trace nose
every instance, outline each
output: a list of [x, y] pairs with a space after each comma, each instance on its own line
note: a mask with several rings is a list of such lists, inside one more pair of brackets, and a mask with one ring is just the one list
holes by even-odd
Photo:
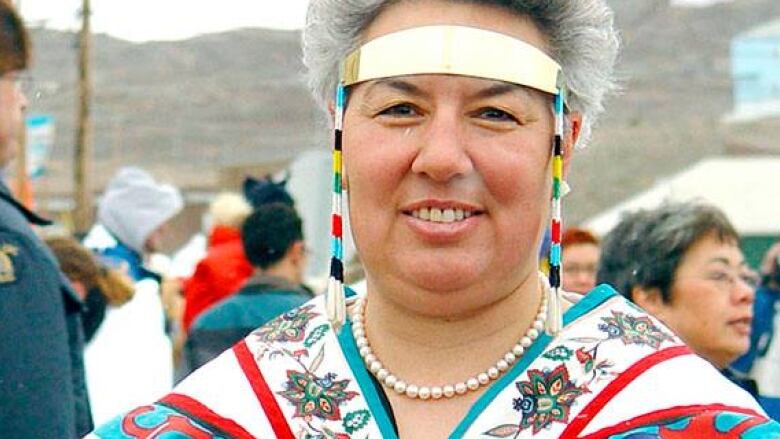
[[746, 303], [753, 304], [755, 297], [755, 288], [744, 280], [739, 277], [735, 285], [733, 296], [737, 303]]
[[457, 177], [466, 175], [473, 170], [473, 164], [468, 152], [464, 126], [463, 122], [455, 111], [448, 112], [442, 111], [433, 113], [428, 123], [415, 129], [425, 130], [420, 139], [419, 149], [412, 164], [412, 172], [424, 175], [436, 182], [447, 182]]

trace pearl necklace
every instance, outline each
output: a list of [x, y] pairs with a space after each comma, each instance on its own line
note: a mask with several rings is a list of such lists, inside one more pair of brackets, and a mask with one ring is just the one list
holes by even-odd
[[547, 300], [549, 287], [545, 279], [542, 279], [544, 293], [539, 311], [534, 321], [523, 337], [492, 366], [480, 373], [455, 384], [450, 384], [442, 386], [418, 386], [401, 380], [385, 368], [373, 352], [366, 335], [364, 321], [365, 298], [359, 296], [355, 302], [351, 313], [353, 334], [360, 354], [370, 372], [386, 387], [391, 389], [400, 395], [404, 395], [413, 399], [418, 398], [422, 400], [448, 398], [465, 394], [469, 391], [475, 391], [495, 380], [510, 368], [525, 352], [543, 331], [547, 315]]

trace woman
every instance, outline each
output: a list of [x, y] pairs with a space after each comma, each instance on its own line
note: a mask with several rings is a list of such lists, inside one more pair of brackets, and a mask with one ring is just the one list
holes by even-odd
[[[120, 437], [119, 424], [138, 430], [169, 429], [175, 419], [181, 429], [242, 437], [359, 438], [372, 437], [439, 438], [611, 436], [639, 429], [643, 435], [659, 433], [667, 427], [655, 425], [671, 417], [719, 416], [711, 402], [724, 402], [765, 432], [775, 427], [752, 400], [695, 357], [667, 330], [606, 287], [593, 292], [576, 304], [562, 303], [567, 312], [561, 329], [558, 298], [560, 177], [577, 142], [584, 143], [608, 89], [617, 47], [611, 13], [602, 0], [474, 1], [375, 1], [315, 0], [310, 3], [303, 48], [314, 91], [336, 120], [332, 276], [328, 295], [274, 320], [200, 370], [158, 404], [141, 408], [97, 431], [98, 437]], [[352, 231], [367, 274], [367, 295], [343, 305], [339, 198], [342, 185], [349, 190]], [[716, 376], [694, 401], [684, 390], [654, 379], [652, 392], [644, 380], [635, 388], [637, 372], [655, 365], [671, 357], [691, 382]], [[554, 205], [552, 290], [537, 273], [537, 249], [548, 220], [550, 199]], [[713, 422], [691, 423], [706, 434]], [[563, 121], [565, 88], [570, 89]], [[680, 405], [685, 410], [660, 412]]]

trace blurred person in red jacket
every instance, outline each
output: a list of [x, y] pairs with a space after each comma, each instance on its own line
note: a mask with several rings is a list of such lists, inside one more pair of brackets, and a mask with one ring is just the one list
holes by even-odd
[[242, 245], [240, 229], [244, 221], [253, 210], [265, 204], [280, 202], [290, 206], [294, 205], [293, 199], [285, 189], [286, 181], [275, 182], [269, 177], [258, 179], [248, 177], [243, 184], [243, 196], [230, 193], [221, 194], [213, 201], [209, 209], [212, 226], [208, 241], [207, 255], [198, 264], [192, 277], [185, 281], [184, 286], [185, 307], [183, 317], [183, 325], [185, 332], [189, 332], [190, 327], [197, 316], [217, 302], [236, 292], [252, 274], [253, 268], [246, 258]]

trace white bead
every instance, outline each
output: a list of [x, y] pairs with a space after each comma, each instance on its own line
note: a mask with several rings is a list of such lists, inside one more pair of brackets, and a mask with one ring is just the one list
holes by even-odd
[[501, 359], [496, 363], [496, 367], [499, 371], [503, 372], [507, 370], [509, 367], [508, 363], [503, 359]]
[[466, 384], [462, 382], [458, 382], [460, 383], [455, 384], [455, 392], [459, 395], [465, 394], [467, 392], [468, 388]]
[[367, 355], [364, 358], [364, 362], [368, 365], [370, 365], [372, 362], [377, 361], [377, 357], [372, 353]]
[[546, 320], [546, 312], [539, 312], [541, 313], [537, 314], [536, 322], [541, 322], [543, 325]]
[[525, 350], [522, 345], [517, 344], [513, 347], [512, 352], [513, 354], [518, 357], [522, 356], [524, 354]]
[[363, 348], [368, 347], [368, 342], [365, 336], [361, 336], [363, 337], [358, 337], [356, 340], [356, 344], [361, 351], [361, 355], [363, 355], [362, 350]]
[[506, 361], [506, 363], [511, 365], [512, 364], [516, 361], [517, 358], [516, 357], [513, 353], [509, 352], [507, 353], [506, 353], [504, 357], [504, 361]]
[[480, 385], [479, 381], [475, 378], [471, 378], [466, 381], [466, 385], [468, 389], [473, 390], [477, 390], [480, 386]]
[[389, 371], [387, 369], [381, 368], [376, 372], [376, 376], [377, 378], [380, 382], [385, 380], [389, 375]]
[[487, 371], [489, 378], [496, 380], [500, 374], [500, 371], [495, 367], [490, 367]]
[[444, 394], [444, 393], [443, 389], [439, 386], [435, 386], [431, 388], [431, 397], [434, 399], [440, 399]]
[[420, 387], [418, 392], [418, 396], [421, 400], [425, 400], [429, 399], [432, 395], [432, 390], [428, 387], [422, 386], [424, 387]]
[[381, 362], [377, 361], [372, 361], [370, 364], [369, 369], [372, 373], [377, 373], [381, 368], [382, 370], [382, 366]]
[[405, 392], [406, 396], [407, 396], [411, 398], [416, 398], [418, 395], [418, 387], [415, 385], [412, 384], [408, 385]]
[[386, 377], [384, 381], [385, 385], [389, 387], [394, 387], [398, 380], [397, 379], [394, 375], [390, 375]]
[[538, 331], [542, 331], [544, 328], [544, 321], [540, 320], [536, 320], [533, 325], [533, 328]]
[[530, 339], [535, 340], [539, 337], [539, 331], [536, 331], [538, 330], [532, 328], [531, 330], [530, 328], [527, 334]]
[[399, 381], [395, 383], [394, 387], [394, 391], [399, 394], [404, 394], [407, 388], [407, 384], [403, 381]]
[[353, 334], [356, 341], [360, 338], [365, 338], [365, 331], [363, 327], [359, 327], [353, 326]]
[[454, 396], [455, 395], [455, 391], [454, 386], [450, 385], [447, 385], [443, 387], [443, 395], [448, 398], [450, 398]]
[[353, 325], [358, 326], [358, 325], [362, 327], [363, 325], [363, 321], [364, 319], [361, 313], [357, 312], [356, 312], [353, 317], [352, 319], [353, 321]]
[[490, 382], [490, 378], [487, 373], [483, 372], [484, 373], [480, 373], [477, 377], [477, 379], [481, 385], [484, 385]]
[[522, 347], [527, 348], [531, 346], [532, 342], [532, 341], [529, 337], [525, 336], [523, 338], [522, 336], [520, 343]]

